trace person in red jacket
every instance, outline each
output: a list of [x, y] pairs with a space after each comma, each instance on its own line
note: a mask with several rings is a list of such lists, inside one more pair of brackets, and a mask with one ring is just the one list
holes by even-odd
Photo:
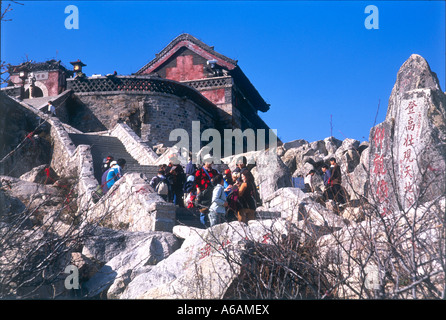
[[[196, 201], [199, 206], [198, 208], [200, 212], [200, 220], [204, 226], [206, 223], [207, 219], [207, 214], [212, 201], [212, 192], [213, 186], [211, 187], [212, 182], [212, 178], [218, 174], [217, 170], [213, 169], [212, 166], [213, 162], [211, 157], [207, 154], [204, 158], [204, 165], [195, 172], [196, 197]], [[208, 192], [204, 192], [208, 189]]]

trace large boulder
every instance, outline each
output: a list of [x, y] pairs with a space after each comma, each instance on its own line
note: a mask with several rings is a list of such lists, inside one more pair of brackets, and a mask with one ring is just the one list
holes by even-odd
[[291, 173], [289, 169], [282, 161], [278, 155], [274, 152], [270, 150], [265, 151], [260, 151], [256, 158], [256, 182], [259, 189], [260, 196], [262, 199], [270, 195], [281, 188], [290, 187], [292, 186]]
[[232, 172], [236, 167], [237, 162], [243, 155], [247, 160], [247, 166], [251, 171], [255, 179], [255, 182], [259, 189], [260, 196], [262, 199], [273, 193], [277, 190], [284, 187], [291, 187], [291, 172], [287, 165], [286, 166], [279, 155], [278, 157], [276, 150], [267, 150], [253, 151], [228, 157], [221, 160]]
[[302, 139], [298, 139], [296, 140], [292, 140], [294, 141], [287, 142], [282, 145], [285, 150], [288, 150], [293, 148], [297, 148], [303, 145], [308, 143], [306, 140]]
[[0, 217], [4, 216], [2, 221], [7, 221], [13, 219], [18, 214], [28, 215], [27, 224], [29, 225], [41, 224], [44, 219], [44, 216], [51, 213], [67, 204], [64, 194], [65, 189], [51, 185], [43, 185], [39, 183], [31, 182], [8, 176], [0, 176], [1, 185], [0, 194]]
[[98, 226], [88, 230], [83, 239], [82, 246], [82, 254], [91, 259], [97, 260], [103, 264], [108, 262], [121, 253], [128, 251], [142, 241], [153, 238], [159, 239], [163, 242], [169, 243], [169, 247], [173, 248], [177, 245], [176, 238], [171, 236], [171, 233], [154, 231], [137, 232], [133, 232], [122, 230], [115, 230]]
[[335, 154], [337, 150], [343, 143], [342, 141], [337, 139], [334, 137], [328, 137], [324, 139], [325, 145], [325, 149], [326, 149], [328, 154]]
[[155, 192], [146, 179], [139, 174], [130, 172], [126, 174], [120, 179], [112, 187], [89, 212], [88, 218], [90, 222], [99, 221], [104, 225], [117, 230], [140, 231], [167, 231], [171, 232], [175, 223], [176, 213], [174, 205], [165, 201]]
[[335, 228], [343, 227], [346, 225], [344, 220], [332, 211], [328, 209], [321, 203], [322, 199], [320, 193], [304, 193], [300, 188], [281, 188], [266, 198], [265, 198], [263, 203], [266, 209], [270, 211], [281, 212], [281, 217], [297, 225], [301, 221], [306, 221], [306, 222], [316, 226]]
[[231, 284], [240, 273], [240, 257], [245, 248], [246, 241], [252, 241], [260, 243], [271, 243], [272, 239], [276, 240], [284, 231], [283, 224], [272, 222], [266, 224], [261, 221], [252, 221], [247, 225], [239, 222], [223, 223], [205, 230], [176, 226], [173, 231], [185, 237], [182, 247], [146, 272], [138, 275], [130, 282], [120, 298], [125, 299], [222, 299]]
[[[94, 239], [89, 239], [87, 243], [85, 252], [87, 257], [92, 255], [92, 250], [96, 259], [110, 259], [100, 270], [83, 285], [83, 289], [87, 297], [95, 297], [106, 291], [108, 298], [115, 298], [119, 296], [133, 277], [142, 270], [146, 270], [147, 266], [153, 266], [167, 257], [180, 247], [180, 240], [171, 233], [165, 232], [125, 232], [121, 231], [103, 230], [101, 235], [92, 237], [98, 240], [100, 237], [101, 241], [91, 241]], [[110, 237], [103, 236], [109, 233]]]
[[436, 74], [432, 72], [426, 60], [421, 56], [413, 54], [401, 67], [397, 75], [397, 79], [389, 99], [389, 104], [385, 121], [372, 128], [369, 140], [371, 145], [369, 157], [371, 182], [368, 195], [369, 199], [380, 206], [382, 214], [407, 209], [433, 199], [445, 193], [446, 127], [446, 96], [441, 89]]
[[30, 182], [44, 184], [52, 184], [58, 180], [58, 176], [55, 172], [49, 165], [44, 164], [34, 168], [28, 172], [20, 176], [19, 179], [24, 180]]

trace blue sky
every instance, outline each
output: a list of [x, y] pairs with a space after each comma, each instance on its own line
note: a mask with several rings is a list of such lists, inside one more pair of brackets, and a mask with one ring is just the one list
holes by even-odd
[[[1, 60], [16, 65], [28, 59], [36, 61], [59, 60], [67, 67], [72, 67], [68, 62], [80, 59], [88, 65], [84, 70], [88, 75], [112, 73], [115, 69], [120, 74], [131, 74], [151, 60], [175, 37], [184, 32], [191, 34], [230, 58], [238, 60], [238, 64], [271, 107], [269, 112], [259, 114], [271, 128], [276, 129], [282, 141], [304, 139], [310, 142], [326, 138], [332, 133], [338, 139], [353, 138], [361, 141], [368, 140], [370, 129], [373, 125], [379, 104], [377, 123], [384, 121], [388, 101], [399, 67], [414, 53], [422, 55], [438, 75], [442, 88], [445, 92], [445, 1], [439, 1], [42, 1], [21, 1], [22, 5], [12, 3], [12, 10], [7, 16], [11, 21], [2, 22], [1, 35]], [[79, 29], [65, 29], [65, 20], [68, 16], [64, 8], [69, 5], [76, 5], [79, 11]], [[366, 29], [364, 22], [371, 13], [364, 13], [368, 4], [378, 7], [379, 29]], [[3, 9], [8, 1], [3, 1]]]

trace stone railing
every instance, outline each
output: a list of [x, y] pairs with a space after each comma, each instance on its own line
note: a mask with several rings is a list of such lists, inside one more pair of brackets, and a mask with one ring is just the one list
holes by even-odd
[[72, 162], [75, 157], [76, 147], [70, 138], [62, 123], [56, 118], [49, 118], [48, 121], [51, 126], [50, 133], [52, 142], [53, 154], [51, 163], [51, 167], [55, 170], [58, 175], [63, 176], [74, 176], [77, 172], [77, 166], [72, 166]]
[[175, 95], [181, 98], [185, 97], [200, 105], [207, 105], [216, 106], [197, 91], [197, 90], [186, 84], [171, 80], [146, 76], [102, 76], [100, 77], [95, 77], [76, 79], [67, 79], [67, 88], [72, 90], [76, 93], [112, 92], [133, 93], [162, 93]]
[[221, 77], [216, 77], [204, 79], [194, 80], [182, 81], [181, 83], [185, 84], [198, 90], [203, 89], [219, 87], [229, 87], [233, 85], [233, 78], [230, 76], [225, 76]]
[[1, 91], [8, 95], [9, 96], [16, 97], [20, 97], [22, 92], [22, 87], [20, 86], [10, 86], [2, 88], [1, 87]]
[[91, 196], [92, 191], [99, 185], [98, 181], [94, 178], [93, 162], [91, 152], [91, 147], [86, 145], [80, 145], [76, 147], [70, 138], [62, 123], [59, 119], [53, 117], [47, 120], [50, 123], [51, 127], [50, 133], [53, 144], [53, 154], [51, 164], [51, 166], [59, 176], [74, 176], [78, 177], [78, 204], [79, 208], [86, 209], [92, 205]]
[[128, 153], [142, 165], [151, 165], [155, 163], [158, 158], [158, 156], [153, 150], [143, 143], [140, 137], [127, 125], [122, 123], [118, 123], [111, 131], [111, 135], [118, 138], [122, 142], [126, 149]]

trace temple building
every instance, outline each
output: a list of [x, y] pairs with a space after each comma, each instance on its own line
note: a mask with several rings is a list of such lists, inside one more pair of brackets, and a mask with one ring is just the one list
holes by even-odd
[[9, 87], [24, 88], [21, 97], [24, 99], [44, 97], [52, 96], [56, 96], [66, 90], [66, 79], [72, 76], [73, 71], [69, 70], [62, 65], [61, 61], [49, 60], [49, 61], [38, 63], [30, 62], [26, 62], [16, 66], [9, 67], [8, 72], [10, 76], [8, 86]]
[[139, 75], [157, 75], [164, 78], [181, 82], [196, 89], [204, 96], [212, 102], [223, 112], [219, 113], [229, 126], [243, 129], [248, 128], [268, 128], [257, 115], [258, 111], [265, 112], [269, 110], [269, 105], [264, 100], [237, 64], [236, 60], [231, 59], [215, 51], [213, 47], [207, 45], [189, 34], [182, 34], [169, 43], [155, 58], [135, 73]]
[[68, 70], [58, 61], [53, 60], [41, 63], [28, 62], [10, 68], [10, 84], [1, 90], [8, 94], [17, 97], [39, 109], [44, 109], [50, 99], [57, 108], [56, 114], [61, 121], [82, 132], [102, 132], [112, 129], [118, 123], [125, 123], [145, 142], [150, 146], [159, 145], [172, 146], [175, 142], [169, 140], [169, 135], [174, 129], [181, 128], [190, 133], [192, 129], [192, 121], [200, 121], [200, 132], [208, 128], [215, 128], [221, 132], [225, 129], [270, 129], [258, 114], [269, 111], [269, 106], [240, 68], [237, 61], [220, 54], [211, 47], [189, 34], [181, 34], [173, 40], [150, 61], [134, 73], [130, 75], [111, 74], [86, 76], [83, 70], [87, 65], [80, 60], [70, 62], [74, 70]]

